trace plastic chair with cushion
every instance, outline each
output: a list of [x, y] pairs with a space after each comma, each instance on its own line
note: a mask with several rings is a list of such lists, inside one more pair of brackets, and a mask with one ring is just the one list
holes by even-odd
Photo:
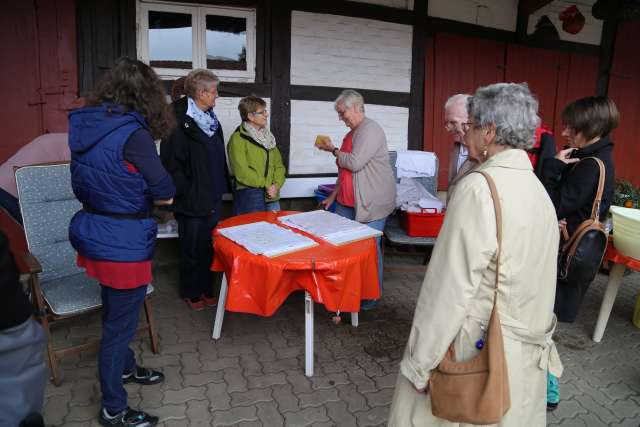
[[[384, 234], [387, 243], [392, 246], [418, 247], [427, 248], [427, 252], [418, 254], [409, 252], [402, 252], [394, 251], [393, 254], [398, 255], [415, 255], [424, 256], [425, 264], [429, 255], [429, 249], [435, 246], [436, 238], [430, 237], [410, 237], [400, 226], [397, 212], [389, 216], [385, 225]], [[436, 155], [436, 167], [434, 175], [429, 177], [411, 178], [420, 183], [431, 193], [437, 195], [437, 181], [439, 161]], [[397, 156], [397, 152], [390, 150], [389, 155], [390, 163], [395, 177], [398, 182], [396, 163]], [[398, 266], [390, 267], [385, 268], [391, 270], [403, 270], [412, 271], [416, 269], [414, 266], [396, 267]]]
[[[29, 280], [31, 296], [36, 312], [36, 317], [41, 323], [48, 337], [47, 351], [54, 384], [60, 386], [61, 380], [57, 362], [62, 357], [98, 347], [100, 340], [92, 340], [83, 344], [59, 349], [53, 349], [50, 327], [55, 322], [93, 311], [101, 307], [101, 291], [98, 281], [87, 276], [76, 264], [76, 253], [69, 241], [68, 230], [71, 218], [82, 207], [72, 191], [69, 163], [58, 163], [22, 167], [16, 170], [16, 180], [28, 249], [25, 260], [30, 275]], [[144, 305], [147, 323], [138, 329], [138, 332], [148, 331], [153, 352], [157, 354], [157, 342], [148, 294], [154, 290], [150, 284]]]

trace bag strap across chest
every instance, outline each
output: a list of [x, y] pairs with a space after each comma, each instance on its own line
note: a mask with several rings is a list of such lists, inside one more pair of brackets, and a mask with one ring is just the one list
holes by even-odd
[[500, 264], [502, 245], [502, 210], [495, 183], [488, 173], [481, 171], [475, 171], [484, 176], [488, 184], [493, 202], [496, 220], [496, 233], [498, 248], [497, 246], [496, 265], [495, 291], [494, 294], [494, 305], [496, 300], [499, 280]]
[[603, 162], [599, 159], [595, 157], [586, 157], [580, 161], [590, 159], [594, 160], [598, 166], [599, 177], [598, 180], [598, 184], [592, 207], [590, 218], [582, 222], [575, 231], [572, 236], [569, 236], [568, 231], [565, 224], [561, 228], [562, 235], [566, 242], [563, 246], [563, 250], [565, 250], [571, 246], [579, 236], [580, 236], [589, 228], [595, 225], [597, 227], [601, 227], [600, 221], [599, 217], [603, 191], [604, 191], [605, 173], [605, 167]]

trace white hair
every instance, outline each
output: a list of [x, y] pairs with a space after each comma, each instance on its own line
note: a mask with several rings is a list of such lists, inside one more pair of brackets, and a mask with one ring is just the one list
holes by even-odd
[[337, 109], [338, 104], [341, 103], [348, 109], [355, 105], [355, 106], [359, 106], [360, 111], [364, 113], [365, 109], [364, 104], [364, 99], [361, 94], [354, 90], [350, 89], [347, 89], [342, 91], [335, 101], [334, 106]]
[[529, 149], [534, 143], [534, 135], [536, 127], [540, 124], [540, 119], [537, 114], [538, 110], [538, 102], [531, 93], [526, 83], [519, 84], [511, 83], [499, 83], [479, 88], [476, 92], [468, 101], [469, 116], [477, 127], [485, 127], [492, 124], [496, 126], [496, 136], [495, 140], [497, 144], [510, 146], [514, 148]]
[[462, 104], [466, 107], [468, 100], [471, 96], [472, 95], [466, 94], [455, 94], [447, 99], [444, 105], [444, 108], [447, 109], [454, 105], [455, 104], [461, 103]]

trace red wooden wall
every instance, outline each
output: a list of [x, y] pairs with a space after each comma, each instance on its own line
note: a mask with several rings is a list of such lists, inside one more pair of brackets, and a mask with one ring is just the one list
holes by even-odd
[[618, 28], [616, 43], [608, 90], [608, 94], [615, 102], [620, 112], [620, 123], [618, 129], [613, 132], [612, 138], [615, 144], [614, 153], [614, 159], [616, 167], [616, 176], [629, 180], [636, 185], [640, 185], [640, 145], [639, 141], [640, 135], [640, 55], [638, 55], [638, 42], [640, 38], [640, 23], [621, 23]]
[[4, 108], [0, 109], [0, 122], [3, 128], [3, 139], [0, 145], [0, 164], [12, 155], [21, 147], [39, 135], [49, 132], [65, 132], [67, 128], [67, 112], [74, 104], [77, 98], [77, 73], [75, 21], [75, 0], [35, 0], [5, 2], [0, 19], [0, 56], [4, 64], [0, 69], [0, 92], [4, 97]]
[[434, 151], [438, 154], [440, 169], [438, 188], [446, 188], [450, 153], [452, 141], [450, 136], [444, 128], [444, 104], [449, 97], [457, 93], [473, 93], [477, 87], [503, 80], [504, 70], [504, 42], [440, 33], [430, 40], [427, 51], [425, 107], [425, 130], [424, 135], [425, 147], [426, 151]]
[[436, 152], [440, 160], [439, 189], [446, 189], [449, 157], [452, 141], [450, 136], [444, 129], [444, 103], [449, 96], [458, 93], [473, 93], [477, 87], [501, 81], [516, 82], [527, 82], [531, 90], [538, 98], [540, 105], [540, 115], [544, 124], [554, 130], [558, 146], [563, 146], [561, 135], [562, 127], [560, 115], [564, 105], [575, 99], [595, 93], [598, 62], [598, 58], [594, 56], [535, 48], [495, 41], [441, 33], [428, 41], [426, 65], [424, 150]]

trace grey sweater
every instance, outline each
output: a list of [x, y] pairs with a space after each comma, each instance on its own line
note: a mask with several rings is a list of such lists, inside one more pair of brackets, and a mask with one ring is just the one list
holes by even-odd
[[353, 175], [355, 206], [355, 219], [360, 222], [369, 222], [387, 217], [395, 209], [396, 197], [396, 180], [390, 165], [386, 136], [381, 126], [371, 119], [365, 118], [354, 131], [353, 140], [353, 148], [351, 153], [337, 152], [338, 163], [342, 167], [352, 171]]

